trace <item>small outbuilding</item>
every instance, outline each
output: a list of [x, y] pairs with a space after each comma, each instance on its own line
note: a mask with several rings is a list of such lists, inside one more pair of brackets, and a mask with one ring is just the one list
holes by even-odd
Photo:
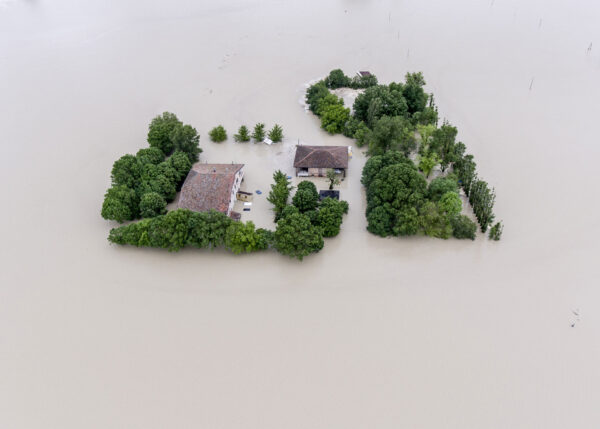
[[357, 74], [360, 77], [368, 77], [372, 76], [372, 73], [368, 71], [358, 71]]
[[327, 170], [332, 169], [345, 177], [348, 166], [348, 146], [313, 146], [297, 145], [294, 163], [294, 167], [296, 170], [296, 176], [304, 177], [311, 176], [322, 177], [326, 176]]
[[321, 201], [326, 198], [330, 198], [334, 199], [339, 200], [340, 196], [340, 191], [338, 190], [320, 190], [319, 193], [319, 200]]
[[248, 192], [242, 191], [238, 191], [236, 195], [237, 200], [247, 202], [252, 201], [253, 197], [253, 194]]

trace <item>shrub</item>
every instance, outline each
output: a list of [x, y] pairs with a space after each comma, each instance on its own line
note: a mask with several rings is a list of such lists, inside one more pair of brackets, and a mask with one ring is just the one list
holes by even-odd
[[222, 142], [226, 140], [227, 139], [227, 135], [226, 131], [223, 126], [219, 125], [218, 126], [213, 128], [209, 133], [209, 134], [211, 141], [216, 142]]

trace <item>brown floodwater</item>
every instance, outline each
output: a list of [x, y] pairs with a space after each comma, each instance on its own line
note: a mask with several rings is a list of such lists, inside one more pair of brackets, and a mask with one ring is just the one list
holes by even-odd
[[[596, 129], [600, 91], [600, 8], [596, 1], [488, 0], [425, 1], [359, 0], [138, 1], [0, 0], [0, 171], [5, 194], [0, 223], [0, 427], [5, 428], [410, 428], [600, 428], [600, 336], [598, 159], [600, 154]], [[347, 73], [371, 69], [382, 82], [402, 80], [405, 72], [422, 70], [443, 116], [459, 128], [459, 137], [475, 156], [481, 176], [497, 189], [496, 214], [506, 227], [499, 244], [480, 235], [476, 241], [380, 238], [366, 233], [360, 172], [366, 157], [357, 147], [340, 193], [351, 205], [339, 236], [328, 240], [323, 251], [300, 262], [269, 252], [243, 256], [189, 249], [177, 253], [109, 245], [106, 238], [113, 225], [98, 215], [114, 159], [143, 147], [150, 118], [169, 110], [201, 132], [202, 161], [246, 163], [245, 190], [263, 190], [243, 219], [272, 228], [266, 195], [274, 168], [291, 173], [294, 144], [352, 144], [346, 137], [327, 135], [300, 102], [305, 84], [340, 66]], [[232, 135], [240, 124], [282, 124], [287, 139], [280, 145], [209, 143], [207, 130], [222, 123]]]

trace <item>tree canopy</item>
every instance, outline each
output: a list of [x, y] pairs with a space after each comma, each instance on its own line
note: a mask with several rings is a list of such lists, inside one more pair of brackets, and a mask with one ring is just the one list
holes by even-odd
[[222, 142], [226, 140], [227, 140], [227, 134], [225, 128], [221, 125], [219, 125], [215, 127], [209, 132], [209, 134], [211, 141], [216, 142]]
[[292, 213], [283, 217], [277, 222], [277, 226], [274, 235], [274, 246], [279, 252], [292, 258], [296, 258], [301, 260], [308, 255], [319, 251], [323, 248], [324, 244], [321, 228], [313, 226], [308, 216], [300, 213]]
[[413, 127], [408, 120], [402, 117], [398, 116], [391, 117], [387, 116], [383, 116], [375, 124], [373, 131], [370, 135], [369, 144], [369, 149], [368, 153], [371, 155], [379, 155], [391, 150], [396, 150], [401, 152], [406, 156], [416, 148], [416, 141]]

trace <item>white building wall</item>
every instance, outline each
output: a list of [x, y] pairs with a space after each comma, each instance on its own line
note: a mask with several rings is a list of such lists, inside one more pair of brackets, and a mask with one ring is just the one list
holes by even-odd
[[244, 172], [243, 168], [241, 168], [236, 174], [235, 176], [233, 185], [230, 196], [230, 200], [229, 207], [227, 212], [228, 216], [233, 209], [236, 199], [236, 195], [238, 191], [240, 188]]

